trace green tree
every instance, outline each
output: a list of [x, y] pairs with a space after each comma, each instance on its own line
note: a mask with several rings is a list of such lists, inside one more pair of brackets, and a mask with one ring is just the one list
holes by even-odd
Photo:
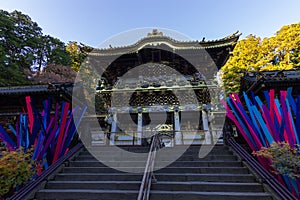
[[[33, 56], [32, 48], [30, 46], [34, 45], [33, 41], [31, 45], [25, 45], [24, 41], [28, 41], [29, 32], [27, 35], [22, 31], [26, 30], [28, 32], [29, 21], [29, 17], [24, 16], [19, 12], [15, 11], [11, 13], [5, 12], [7, 11], [0, 10], [0, 67], [1, 71], [0, 78], [0, 86], [8, 85], [15, 83], [23, 83], [27, 82], [23, 72], [23, 67], [31, 65], [31, 60]], [[40, 35], [40, 30], [35, 24], [31, 24], [31, 34]]]
[[66, 50], [66, 47], [64, 43], [58, 39], [50, 36], [47, 36], [49, 42], [46, 41], [46, 44], [48, 48], [48, 64], [60, 65], [67, 66], [71, 66], [72, 62], [71, 58], [69, 54]]
[[42, 72], [44, 67], [45, 67], [50, 64], [60, 65], [65, 66], [70, 66], [72, 63], [69, 53], [66, 51], [65, 44], [58, 39], [47, 35], [41, 37], [37, 43], [38, 44], [37, 49], [36, 56], [31, 67], [32, 68], [33, 68], [37, 71]]
[[71, 61], [69, 53], [65, 50], [65, 44], [58, 39], [47, 35], [43, 35], [42, 30], [35, 21], [34, 23], [29, 16], [25, 15], [18, 11], [14, 11], [10, 13], [6, 11], [0, 10], [0, 68], [1, 72], [0, 77], [0, 86], [24, 84], [30, 83], [25, 74], [24, 75], [24, 70], [29, 69], [36, 71], [42, 71], [48, 64], [67, 65], [67, 66], [71, 65]]
[[273, 37], [261, 39], [262, 38], [252, 35], [247, 36], [246, 38], [239, 41], [236, 46], [232, 53], [232, 55], [226, 64], [222, 67], [221, 71], [226, 93], [238, 92], [240, 85], [240, 79], [244, 71], [251, 71], [256, 72], [261, 71], [284, 70], [296, 69], [299, 68], [300, 62], [300, 23], [296, 24], [292, 24], [287, 26], [283, 26]]

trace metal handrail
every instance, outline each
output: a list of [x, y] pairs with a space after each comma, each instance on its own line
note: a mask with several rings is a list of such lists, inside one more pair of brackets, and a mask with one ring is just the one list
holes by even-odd
[[228, 143], [233, 149], [242, 159], [246, 161], [249, 166], [259, 175], [263, 182], [267, 183], [277, 194], [281, 199], [288, 200], [297, 200], [297, 198], [285, 187], [273, 176], [252, 156], [239, 144], [236, 142], [234, 138], [230, 137], [227, 140]]
[[45, 180], [60, 166], [72, 156], [80, 149], [84, 146], [83, 145], [82, 143], [79, 143], [70, 150], [65, 155], [61, 157], [53, 164], [39, 176], [28, 184], [22, 188], [15, 194], [9, 198], [7, 199], [12, 200], [16, 200], [23, 199], [35, 188]]
[[153, 172], [154, 168], [154, 164], [156, 155], [156, 152], [160, 146], [159, 134], [155, 134], [152, 138], [152, 142], [150, 148], [146, 165], [143, 176], [139, 191], [138, 197], [137, 200], [147, 200], [149, 199], [151, 183], [152, 183], [152, 178], [154, 177]]

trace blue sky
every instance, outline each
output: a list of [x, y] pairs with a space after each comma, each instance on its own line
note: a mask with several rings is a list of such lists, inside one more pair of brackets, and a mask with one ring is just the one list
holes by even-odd
[[251, 0], [176, 0], [109, 0], [105, 1], [101, 0], [43, 0], [0, 0], [0, 8], [9, 11], [18, 10], [28, 15], [39, 24], [45, 34], [49, 34], [60, 39], [65, 42], [72, 41], [78, 41], [95, 47], [111, 36], [132, 29], [146, 27], [160, 27], [175, 30], [187, 35], [191, 38], [201, 40], [204, 36], [207, 39], [218, 39], [229, 35], [238, 30], [242, 33], [243, 38], [251, 33], [263, 37], [270, 37], [283, 25], [300, 22], [300, 0]]

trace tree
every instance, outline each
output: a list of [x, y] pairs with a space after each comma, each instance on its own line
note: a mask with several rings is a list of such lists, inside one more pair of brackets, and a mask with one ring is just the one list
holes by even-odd
[[68, 66], [56, 65], [52, 64], [48, 64], [46, 68], [44, 69], [43, 73], [38, 73], [32, 74], [30, 70], [25, 70], [25, 73], [30, 79], [33, 84], [40, 84], [57, 83], [70, 82], [74, 82], [77, 74], [73, 69]]
[[33, 60], [33, 65], [30, 67], [32, 68], [36, 71], [42, 72], [45, 67], [50, 64], [53, 64], [66, 66], [70, 66], [72, 63], [69, 53], [66, 51], [65, 44], [58, 39], [52, 37], [48, 35], [44, 35], [46, 36], [42, 36], [38, 42], [38, 46], [36, 54], [36, 59]]
[[253, 155], [263, 157], [271, 160], [272, 162], [271, 166], [274, 170], [273, 173], [282, 175], [287, 176], [294, 179], [298, 177], [300, 177], [299, 169], [300, 163], [300, 156], [298, 150], [298, 148], [291, 147], [289, 143], [285, 142], [274, 142], [268, 147], [263, 147], [258, 151], [252, 153]]
[[[29, 43], [28, 37], [31, 33], [31, 35], [40, 35], [40, 29], [34, 23], [30, 23], [31, 19], [27, 16], [23, 16], [20, 12], [15, 11], [11, 13], [5, 12], [7, 11], [0, 10], [0, 67], [1, 71], [0, 78], [0, 86], [11, 85], [9, 84], [20, 83], [22, 84], [27, 82], [25, 76], [23, 72], [23, 68], [31, 64], [30, 60], [33, 55], [31, 52], [31, 46], [36, 44], [33, 41], [28, 44], [27, 45], [25, 41]], [[30, 25], [30, 34], [28, 30]]]
[[293, 68], [299, 68], [300, 66], [300, 23], [296, 23], [298, 24], [293, 24], [285, 26], [284, 26], [277, 32], [275, 36], [270, 39], [272, 50], [273, 51], [271, 55], [272, 56], [273, 56], [274, 65], [275, 67], [292, 69]]
[[232, 55], [226, 64], [222, 67], [221, 71], [226, 93], [238, 92], [239, 88], [240, 79], [244, 71], [251, 71], [256, 72], [261, 71], [284, 70], [297, 69], [300, 65], [300, 23], [296, 24], [292, 24], [287, 26], [283, 26], [273, 37], [261, 39], [262, 38], [252, 35], [248, 35], [245, 39], [238, 41], [236, 46], [232, 53]]
[[92, 51], [93, 49], [93, 48], [88, 46], [81, 43], [79, 44], [75, 41], [69, 41], [69, 42], [66, 47], [66, 50], [69, 54], [71, 58], [72, 64], [71, 63], [71, 68], [77, 72], [78, 72], [81, 66], [81, 65], [86, 58], [88, 53]]
[[239, 84], [240, 78], [244, 71], [258, 71], [260, 65], [264, 59], [263, 58], [264, 56], [260, 54], [262, 51], [262, 42], [260, 38], [252, 35], [248, 35], [245, 39], [239, 41], [236, 46], [232, 53], [232, 57], [228, 61], [222, 68], [222, 76], [226, 92], [226, 93], [230, 93], [239, 90]]
[[43, 35], [42, 30], [35, 21], [34, 23], [29, 16], [25, 15], [18, 11], [14, 11], [10, 13], [6, 11], [0, 10], [0, 68], [1, 72], [0, 77], [0, 86], [13, 85], [26, 84], [30, 83], [25, 74], [24, 70], [28, 69], [41, 72], [48, 64], [67, 65], [67, 66], [71, 65], [71, 60], [69, 54], [65, 48], [65, 44], [58, 39], [47, 35]]

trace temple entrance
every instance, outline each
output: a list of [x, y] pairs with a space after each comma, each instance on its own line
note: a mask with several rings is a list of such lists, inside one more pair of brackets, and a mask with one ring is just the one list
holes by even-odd
[[160, 124], [155, 127], [155, 132], [159, 133], [161, 135], [160, 140], [161, 138], [161, 143], [166, 147], [173, 147], [174, 145], [174, 136], [173, 125], [171, 124]]
[[[221, 96], [215, 76], [217, 72], [227, 60], [229, 53], [234, 46], [233, 42], [237, 41], [238, 35], [234, 34], [221, 40], [215, 41], [202, 41], [180, 42], [163, 35], [150, 34], [137, 43], [127, 47], [120, 47], [111, 49], [95, 50], [89, 58], [89, 63], [95, 63], [95, 68], [106, 69], [99, 78], [96, 93], [105, 104], [108, 117], [108, 126], [109, 144], [126, 144], [143, 145], [148, 133], [156, 129], [165, 134], [166, 145], [172, 146], [177, 145], [185, 145], [207, 143], [211, 142], [214, 137], [213, 130], [221, 128], [214, 123], [224, 118], [225, 112], [218, 108], [208, 106]], [[117, 141], [121, 139], [128, 141], [126, 142]], [[168, 136], [170, 131], [172, 139]], [[221, 121], [220, 126], [224, 126]]]

